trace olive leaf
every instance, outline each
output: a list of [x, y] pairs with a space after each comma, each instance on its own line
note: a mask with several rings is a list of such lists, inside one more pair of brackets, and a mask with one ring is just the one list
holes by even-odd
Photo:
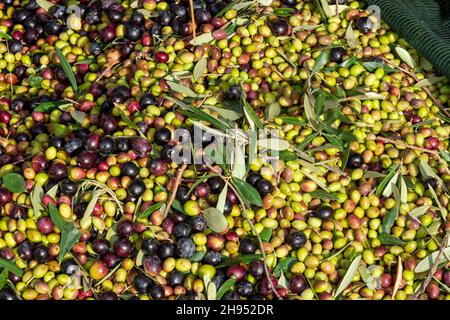
[[330, 49], [326, 49], [322, 51], [315, 61], [315, 64], [312, 70], [311, 75], [312, 76], [313, 75], [320, 70], [329, 62], [330, 58]]
[[312, 102], [310, 97], [307, 93], [304, 96], [304, 108], [306, 117], [308, 121], [308, 122], [315, 131], [320, 132], [321, 132], [322, 128], [322, 124], [316, 119], [316, 117], [313, 106], [313, 102]]
[[191, 186], [188, 192], [188, 194], [191, 194], [196, 187], [203, 182], [212, 177], [217, 176], [219, 175], [214, 173], [212, 174], [208, 174], [201, 177]]
[[332, 16], [332, 12], [329, 3], [328, 5], [328, 0], [320, 0], [321, 5], [324, 12], [327, 17], [331, 17]]
[[329, 192], [329, 190], [326, 184], [313, 175], [309, 173], [304, 170], [300, 170], [303, 174], [313, 181], [322, 189], [327, 192]]
[[44, 79], [41, 76], [37, 75], [32, 75], [28, 78], [28, 82], [31, 87], [40, 89], [41, 87], [41, 81]]
[[418, 218], [419, 218], [426, 213], [431, 206], [427, 205], [422, 205], [424, 206], [417, 207], [411, 210], [408, 214], [413, 217], [417, 219]]
[[[414, 270], [415, 273], [420, 273], [427, 272], [431, 269], [435, 262], [439, 254], [439, 250], [438, 250], [427, 256], [418, 263]], [[443, 250], [443, 254], [441, 254], [439, 259], [438, 264], [440, 264], [444, 262], [448, 262], [446, 256], [450, 255], [450, 247], [448, 247]]]
[[360, 255], [359, 255], [354, 258], [346, 272], [338, 287], [334, 293], [333, 296], [334, 300], [335, 299], [340, 296], [340, 295], [350, 284], [357, 273], [362, 256]]
[[198, 80], [203, 74], [207, 67], [207, 63], [208, 61], [206, 57], [206, 56], [201, 57], [199, 60], [196, 64], [193, 71], [193, 77], [194, 81], [198, 81]]
[[45, 210], [44, 209], [44, 205], [43, 207], [41, 200], [44, 195], [44, 191], [42, 187], [39, 183], [36, 183], [35, 186], [30, 194], [31, 202], [33, 208], [34, 216], [35, 218], [39, 218], [41, 215], [41, 211]]
[[54, 199], [56, 198], [56, 196], [59, 186], [57, 183], [56, 185], [54, 185], [51, 189], [47, 191], [46, 195], [47, 195]]
[[8, 280], [9, 273], [8, 270], [5, 269], [4, 268], [0, 274], [0, 291], [4, 287]]
[[242, 102], [244, 113], [249, 123], [251, 128], [252, 128], [252, 125], [257, 127], [259, 129], [263, 129], [263, 124], [257, 115], [255, 111], [252, 107], [246, 100], [242, 99]]
[[214, 40], [214, 38], [211, 31], [207, 33], [204, 33], [196, 37], [189, 42], [191, 45], [196, 46], [208, 43]]
[[223, 213], [225, 206], [226, 199], [228, 190], [228, 186], [226, 183], [224, 187], [219, 195], [218, 200], [216, 205], [216, 209]]
[[44, 0], [36, 0], [36, 3], [47, 12], [49, 12], [49, 10], [52, 6], [56, 5], [48, 1]]
[[382, 178], [386, 177], [386, 174], [380, 173], [381, 172], [371, 171], [364, 171], [363, 176], [363, 178], [367, 179], [372, 178]]
[[416, 68], [416, 63], [410, 54], [407, 50], [401, 47], [398, 46], [394, 48], [397, 54], [400, 58], [402, 60], [406, 63], [412, 68]]
[[397, 218], [399, 211], [399, 210], [398, 206], [395, 206], [383, 217], [382, 232], [389, 233], [394, 223]]
[[185, 95], [188, 97], [195, 98], [201, 96], [197, 94], [189, 88], [185, 86], [175, 82], [171, 81], [167, 81], [167, 83], [172, 91], [174, 91]]
[[228, 222], [224, 214], [217, 209], [213, 207], [212, 207], [205, 209], [203, 212], [203, 216], [206, 220], [208, 227], [213, 231], [217, 233], [221, 233], [225, 231], [228, 227]]
[[231, 277], [231, 278], [224, 282], [217, 292], [216, 297], [217, 300], [220, 300], [224, 295], [226, 293], [231, 290], [235, 283], [236, 283], [236, 279], [235, 277]]
[[345, 39], [346, 39], [349, 46], [352, 49], [356, 48], [358, 44], [358, 42], [356, 39], [353, 28], [352, 27], [352, 23], [350, 23], [346, 31], [345, 35]]
[[14, 193], [20, 193], [25, 191], [25, 180], [23, 176], [17, 173], [6, 173], [2, 178], [2, 182], [6, 189]]
[[206, 253], [206, 251], [204, 250], [200, 251], [198, 251], [189, 259], [193, 262], [197, 262], [201, 261], [204, 257]]
[[249, 147], [248, 154], [247, 173], [248, 173], [250, 169], [251, 164], [252, 164], [255, 157], [257, 153], [257, 133], [255, 130], [251, 130], [248, 134], [249, 134]]
[[136, 10], [141, 13], [142, 13], [142, 15], [146, 16], [144, 17], [153, 18], [158, 16], [152, 13], [152, 12], [144, 8], [141, 8]]
[[[398, 177], [398, 170], [400, 166], [399, 164], [394, 164], [389, 168], [389, 172], [380, 183], [377, 187], [375, 193], [379, 196], [383, 193], [387, 186], [391, 184], [390, 183], [395, 175], [397, 174]], [[391, 186], [391, 190], [392, 192], [392, 188]], [[389, 196], [391, 193], [388, 195]]]
[[337, 4], [339, 5], [329, 5], [329, 8], [331, 12], [331, 15], [329, 17], [335, 16], [338, 15], [344, 11], [348, 8], [350, 8], [346, 5], [341, 5]]
[[137, 256], [136, 255], [136, 259], [135, 263], [137, 267], [142, 266], [143, 263], [144, 253], [142, 250], [139, 250]]
[[352, 57], [344, 61], [339, 65], [344, 68], [350, 68], [357, 60], [358, 62], [358, 57], [356, 56], [352, 56]]
[[430, 187], [429, 190], [432, 195], [434, 200], [438, 206], [440, 212], [444, 220], [445, 221], [447, 217], [447, 211], [442, 205], [434, 189]]
[[160, 209], [163, 204], [163, 202], [157, 202], [146, 209], [140, 214], [138, 218], [141, 219], [146, 218], [152, 214], [154, 212], [159, 209]]
[[272, 0], [257, 0], [258, 3], [263, 6], [270, 6], [272, 4]]
[[433, 66], [425, 57], [421, 56], [420, 59], [420, 66], [423, 70], [428, 71], [429, 71], [433, 70]]
[[75, 243], [77, 243], [81, 236], [81, 232], [71, 224], [67, 224], [65, 228], [62, 231], [61, 240], [59, 245], [60, 247], [60, 253], [58, 257], [59, 264], [60, 263], [61, 263], [65, 257], [66, 253], [70, 252], [70, 251]]
[[287, 141], [283, 139], [273, 138], [270, 138], [266, 139], [260, 139], [256, 142], [260, 148], [278, 151], [282, 151], [287, 149], [290, 147], [290, 143]]
[[333, 201], [337, 201], [338, 199], [338, 197], [331, 193], [327, 192], [323, 190], [316, 190], [310, 193], [310, 194], [312, 198], [324, 200], [324, 199], [328, 199]]
[[385, 97], [382, 94], [374, 92], [367, 92], [362, 94], [364, 94], [364, 97], [361, 97], [360, 100], [384, 100]]
[[230, 259], [226, 259], [216, 266], [219, 268], [233, 265], [237, 265], [242, 262], [242, 263], [249, 264], [254, 261], [259, 259], [262, 258], [262, 254], [249, 254], [245, 255], [241, 255], [235, 258]]
[[362, 265], [358, 268], [358, 270], [360, 275], [366, 285], [369, 289], [373, 290], [377, 287], [374, 284], [374, 278], [366, 266]]
[[288, 257], [283, 260], [277, 263], [277, 264], [273, 271], [274, 276], [278, 278], [282, 273], [284, 271], [288, 271], [288, 268], [298, 259], [295, 257]]
[[56, 52], [58, 57], [60, 61], [61, 66], [67, 78], [71, 84], [72, 88], [73, 88], [75, 93], [78, 93], [78, 86], [71, 66], [64, 55], [62, 51], [57, 47], [56, 48]]
[[302, 126], [306, 125], [306, 122], [295, 117], [285, 116], [284, 116], [280, 118], [282, 120], [284, 124], [290, 124]]
[[89, 202], [87, 206], [82, 219], [86, 219], [90, 218], [93, 211], [98, 200], [100, 196], [100, 192], [96, 191], [94, 191], [92, 198]]
[[242, 199], [247, 202], [255, 205], [256, 206], [261, 206], [263, 205], [261, 197], [257, 190], [251, 185], [245, 181], [241, 179], [234, 177], [233, 176], [232, 181], [234, 186]]
[[0, 267], [6, 270], [19, 276], [22, 276], [23, 274], [23, 270], [17, 266], [14, 262], [1, 258], [0, 259]]
[[288, 289], [289, 288], [289, 284], [282, 270], [281, 273], [281, 274], [278, 280], [278, 286], [282, 288]]
[[378, 238], [382, 244], [391, 245], [399, 245], [401, 246], [405, 244], [406, 243], [402, 240], [388, 233], [382, 232], [378, 237]]
[[234, 121], [242, 117], [242, 114], [233, 110], [222, 108], [221, 108], [214, 106], [206, 105], [204, 105], [201, 107], [215, 111], [223, 118], [227, 120]]
[[0, 31], [0, 38], [1, 38], [5, 39], [9, 41], [13, 40], [13, 39], [10, 35]]
[[281, 108], [279, 103], [275, 101], [275, 102], [270, 103], [265, 109], [265, 116], [267, 121], [271, 121], [280, 114], [281, 110]]
[[86, 117], [86, 113], [78, 110], [70, 110], [70, 112], [69, 112], [72, 118], [77, 122], [82, 125], [84, 122]]
[[207, 300], [216, 300], [217, 298], [217, 289], [215, 285], [211, 280], [208, 275], [205, 275], [204, 278], [205, 285], [207, 297]]
[[439, 184], [440, 187], [446, 191], [447, 191], [447, 189], [441, 178], [435, 173], [433, 169], [425, 160], [421, 159], [419, 159], [419, 168], [421, 175], [425, 178], [430, 178], [430, 177], [435, 179], [438, 180]]
[[270, 241], [270, 239], [272, 235], [272, 229], [268, 228], [264, 228], [259, 234], [260, 237], [262, 241], [266, 242]]
[[431, 86], [442, 81], [446, 79], [447, 78], [443, 76], [441, 77], [433, 77], [421, 80], [414, 85], [416, 88], [420, 88], [424, 87]]
[[401, 203], [407, 203], [407, 197], [408, 195], [407, 190], [407, 186], [405, 181], [403, 177], [403, 176], [400, 175], [399, 183], [400, 185], [400, 199]]

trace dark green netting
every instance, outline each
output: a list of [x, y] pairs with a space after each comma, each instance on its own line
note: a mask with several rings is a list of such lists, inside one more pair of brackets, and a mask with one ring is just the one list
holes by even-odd
[[362, 0], [369, 5], [376, 5], [380, 8], [382, 19], [388, 23], [399, 35], [405, 39], [423, 56], [432, 63], [435, 68], [450, 79], [450, 0]]

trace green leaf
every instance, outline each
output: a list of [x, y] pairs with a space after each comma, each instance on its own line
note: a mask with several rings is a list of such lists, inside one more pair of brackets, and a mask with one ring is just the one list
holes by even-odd
[[207, 252], [203, 250], [201, 251], [197, 251], [190, 259], [190, 261], [194, 262], [198, 262], [202, 260], [204, 257], [206, 253]]
[[284, 124], [289, 124], [302, 126], [306, 125], [306, 122], [303, 120], [301, 120], [296, 117], [282, 116], [284, 117], [280, 117]]
[[214, 40], [214, 38], [211, 32], [207, 32], [209, 33], [204, 33], [198, 36], [194, 39], [192, 39], [189, 43], [194, 46], [196, 46], [208, 43]]
[[317, 117], [318, 117], [323, 114], [325, 103], [326, 98], [327, 98], [325, 93], [323, 92], [319, 92], [321, 93], [317, 96], [314, 107], [314, 112], [316, 116]]
[[402, 240], [388, 233], [382, 232], [378, 237], [378, 238], [382, 244], [391, 245], [399, 245], [401, 246], [405, 244], [406, 243]]
[[272, 229], [268, 228], [264, 228], [262, 232], [259, 235], [262, 241], [266, 242], [270, 241], [270, 239], [272, 235]]
[[355, 49], [357, 47], [358, 43], [358, 42], [356, 39], [353, 28], [351, 22], [348, 26], [348, 27], [345, 34], [345, 38], [348, 44], [351, 49]]
[[48, 112], [53, 110], [60, 106], [61, 106], [68, 103], [67, 101], [62, 100], [60, 101], [51, 101], [40, 103], [38, 104], [34, 110], [34, 111], [41, 112]]
[[41, 213], [44, 209], [44, 205], [43, 207], [41, 200], [44, 195], [44, 191], [42, 187], [39, 183], [36, 183], [34, 188], [30, 195], [32, 205], [34, 213], [34, 217], [36, 218], [40, 217]]
[[338, 197], [331, 193], [327, 192], [323, 190], [316, 190], [310, 193], [312, 198], [321, 199], [329, 199], [333, 201], [337, 201], [338, 199]]
[[71, 66], [64, 55], [61, 50], [57, 47], [56, 50], [62, 68], [71, 85], [74, 90], [75, 93], [78, 93], [78, 86]]
[[[420, 273], [427, 272], [431, 269], [435, 262], [439, 254], [439, 250], [438, 250], [427, 256], [418, 263], [414, 270], [415, 273]], [[447, 261], [447, 260], [446, 256], [450, 256], [450, 247], [448, 247], [443, 250], [443, 252], [440, 256], [438, 264], [440, 264]]]
[[186, 213], [185, 212], [183, 207], [177, 199], [173, 199], [175, 200], [172, 202], [171, 208], [172, 207], [176, 210], [182, 213]]
[[204, 105], [201, 107], [215, 111], [223, 118], [227, 120], [234, 121], [242, 117], [242, 114], [233, 110], [222, 108], [221, 108], [214, 106]]
[[398, 46], [394, 48], [397, 54], [400, 58], [402, 60], [406, 63], [412, 68], [414, 68], [416, 67], [416, 63], [410, 54], [407, 50], [401, 47]]
[[344, 151], [342, 156], [342, 160], [341, 169], [345, 169], [347, 165], [348, 160], [350, 155], [350, 149], [348, 144], [344, 146]]
[[198, 81], [198, 80], [203, 74], [207, 67], [208, 60], [207, 60], [206, 56], [203, 56], [196, 64], [193, 71], [193, 77], [194, 81]]
[[386, 176], [380, 183], [377, 187], [375, 193], [379, 196], [383, 193], [385, 189], [396, 173], [398, 173], [398, 170], [400, 165], [398, 164], [394, 164], [389, 168], [389, 172]]
[[36, 0], [36, 3], [47, 12], [49, 12], [49, 10], [52, 6], [56, 5], [48, 1], [44, 0]]
[[217, 209], [213, 207], [212, 207], [205, 209], [203, 212], [203, 216], [206, 220], [208, 227], [213, 231], [217, 233], [221, 233], [228, 229], [228, 225], [229, 225], [227, 220], [223, 213]]
[[281, 150], [279, 154], [279, 159], [285, 161], [292, 161], [297, 159], [297, 156], [295, 152], [288, 151], [286, 150]]
[[248, 134], [249, 134], [249, 144], [247, 164], [247, 175], [249, 171], [251, 164], [252, 164], [257, 152], [257, 133], [255, 130], [251, 130]]
[[62, 230], [61, 239], [59, 246], [60, 246], [60, 253], [58, 257], [58, 260], [60, 264], [63, 260], [66, 254], [71, 250], [75, 243], [77, 243], [80, 238], [81, 234], [81, 232], [70, 223], [71, 224], [66, 224], [65, 228]]
[[420, 88], [424, 87], [431, 86], [442, 81], [446, 79], [447, 78], [443, 76], [441, 77], [433, 77], [421, 80], [414, 85], [416, 88]]
[[400, 182], [399, 180], [400, 186], [400, 199], [401, 203], [407, 203], [407, 197], [408, 195], [407, 190], [407, 186], [405, 181], [403, 177], [403, 176], [400, 175]]
[[273, 150], [278, 151], [282, 151], [287, 149], [290, 147], [290, 143], [287, 141], [283, 139], [275, 138], [271, 138], [267, 139], [259, 139], [257, 142], [259, 147], [265, 149]]
[[46, 195], [47, 195], [54, 199], [56, 198], [56, 196], [59, 186], [58, 184], [55, 184], [51, 189], [47, 191]]
[[4, 268], [0, 274], [0, 290], [3, 289], [3, 288], [7, 282], [9, 274], [8, 270], [5, 269]]
[[352, 57], [344, 61], [339, 65], [344, 68], [349, 68], [359, 59], [355, 56], [352, 56]]
[[201, 96], [197, 94], [189, 88], [185, 86], [175, 82], [171, 81], [167, 81], [167, 83], [172, 91], [174, 91], [183, 94], [188, 97], [195, 98]]
[[44, 79], [41, 76], [37, 75], [32, 75], [28, 78], [28, 82], [31, 87], [36, 88], [41, 88], [41, 81]]
[[236, 278], [235, 277], [231, 277], [231, 278], [224, 282], [217, 292], [216, 297], [217, 300], [220, 300], [224, 295], [226, 293], [233, 287], [236, 282]]
[[384, 233], [389, 233], [394, 223], [397, 218], [399, 210], [398, 206], [394, 206], [383, 218], [382, 231]]
[[359, 255], [354, 258], [346, 272], [346, 273], [339, 284], [338, 288], [336, 290], [333, 295], [334, 298], [339, 297], [342, 292], [349, 286], [356, 274], [357, 274], [360, 263], [362, 257], [363, 256]]
[[300, 150], [304, 150], [312, 141], [313, 139], [319, 135], [319, 133], [313, 133], [302, 141], [298, 146], [298, 147]]
[[247, 118], [250, 118], [254, 125], [259, 129], [263, 129], [263, 124], [257, 115], [255, 111], [252, 107], [248, 102], [244, 100], [243, 102], [243, 106], [244, 112]]
[[313, 75], [320, 70], [329, 62], [330, 58], [330, 50], [328, 49], [326, 49], [322, 51], [315, 61], [315, 64], [311, 73], [311, 77]]
[[208, 179], [219, 175], [217, 174], [208, 174], [201, 177], [197, 180], [196, 181], [190, 188], [188, 192], [188, 194], [191, 194], [196, 187], [201, 183]]
[[267, 121], [271, 121], [280, 114], [281, 110], [281, 108], [279, 103], [275, 101], [275, 102], [270, 103], [265, 109], [265, 116]]
[[255, 188], [245, 181], [241, 179], [233, 177], [232, 180], [235, 187], [240, 196], [243, 200], [255, 205], [256, 206], [261, 206], [263, 205], [261, 197], [257, 190]]
[[234, 265], [238, 264], [242, 262], [243, 263], [248, 264], [252, 262], [261, 258], [262, 256], [262, 254], [249, 254], [245, 255], [242, 255], [232, 259], [229, 259], [225, 260], [216, 266], [216, 268], [220, 268], [222, 267]]
[[372, 72], [380, 68], [383, 68], [386, 74], [393, 72], [394, 70], [393, 68], [389, 66], [384, 64], [383, 61], [370, 61], [366, 62], [363, 62], [362, 65], [367, 71]]
[[163, 204], [163, 202], [159, 202], [157, 203], [156, 203], [147, 208], [147, 209], [138, 216], [138, 218], [145, 218], [149, 216], [155, 211], [159, 209], [160, 209]]
[[11, 36], [10, 35], [3, 32], [0, 32], [0, 38], [1, 38], [5, 39], [9, 41], [13, 40]]
[[427, 212], [431, 206], [427, 205], [422, 205], [424, 206], [417, 207], [411, 210], [408, 214], [413, 217], [415, 218], [419, 218]]
[[19, 276], [22, 276], [23, 274], [23, 270], [17, 266], [14, 262], [6, 260], [7, 259], [0, 258], [0, 266], [9, 272], [11, 272]]
[[363, 178], [367, 179], [372, 178], [382, 178], [386, 177], [386, 174], [380, 173], [381, 172], [371, 171], [364, 171], [363, 176]]
[[313, 106], [313, 102], [308, 94], [304, 94], [304, 108], [306, 117], [308, 120], [308, 122], [315, 131], [320, 132], [321, 132], [322, 128], [322, 124], [317, 120], [314, 110]]
[[72, 118], [77, 122], [82, 125], [83, 124], [86, 117], [86, 113], [78, 110], [70, 110], [70, 112], [69, 112]]
[[237, 143], [234, 148], [233, 152], [234, 158], [232, 164], [232, 174], [231, 172], [232, 177], [235, 177], [241, 179], [246, 175], [246, 171], [245, 152], [245, 147], [243, 144]]
[[61, 232], [63, 231], [67, 223], [58, 210], [53, 204], [49, 204], [49, 213], [50, 217], [55, 225], [56, 225]]
[[295, 261], [297, 261], [297, 258], [295, 257], [288, 257], [286, 258], [280, 262], [279, 261], [273, 271], [274, 276], [278, 278], [281, 274], [282, 272], [287, 271], [290, 265]]
[[228, 188], [228, 186], [226, 183], [220, 194], [219, 195], [218, 200], [216, 205], [216, 209], [223, 213], [225, 205]]
[[25, 191], [25, 180], [23, 176], [19, 174], [15, 173], [7, 173], [2, 177], [2, 181], [5, 188], [14, 193], [20, 193]]

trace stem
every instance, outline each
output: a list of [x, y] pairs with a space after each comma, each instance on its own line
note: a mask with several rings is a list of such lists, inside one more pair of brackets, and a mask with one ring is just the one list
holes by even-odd
[[196, 37], [196, 27], [195, 16], [194, 9], [193, 0], [189, 0], [189, 4], [191, 13], [191, 19], [193, 31], [193, 39], [197, 38]]
[[174, 188], [171, 194], [170, 198], [166, 207], [163, 214], [163, 220], [167, 217], [168, 213], [175, 198], [177, 190], [182, 178], [182, 176], [184, 172], [187, 167], [187, 164], [183, 164], [179, 170], [178, 171]]
[[425, 292], [427, 287], [431, 281], [435, 272], [436, 272], [437, 268], [438, 267], [440, 258], [447, 244], [448, 240], [448, 236], [447, 234], [444, 238], [443, 243], [444, 245], [440, 247], [440, 249], [435, 261], [434, 262], [430, 271], [422, 285], [422, 293], [424, 293]]
[[[432, 100], [443, 112], [447, 117], [450, 117], [450, 114], [437, 98], [435, 98], [433, 94], [431, 92], [427, 87], [422, 87], [422, 88]], [[400, 70], [413, 78], [416, 82], [420, 81], [415, 74], [401, 67], [394, 64], [394, 63], [383, 57], [381, 59], [389, 64], [394, 67]]]
[[447, 173], [450, 174], [450, 170], [447, 165], [445, 160], [442, 159], [442, 158], [437, 151], [427, 149], [415, 146], [409, 145], [401, 141], [383, 137], [377, 137], [376, 139], [386, 143], [390, 143], [396, 145], [397, 145], [414, 150], [415, 150], [434, 155], [438, 161], [442, 164]]
[[235, 188], [229, 181], [230, 180], [225, 177], [215, 168], [208, 164], [207, 163], [207, 167], [212, 171], [218, 174], [233, 191], [236, 195], [243, 209], [244, 215], [247, 221], [250, 225], [252, 230], [255, 234], [257, 238], [263, 258], [265, 274], [273, 293], [274, 293], [279, 300], [283, 300], [281, 296], [278, 293], [271, 280], [269, 271], [267, 265], [267, 261], [265, 252], [263, 247], [263, 243], [258, 232], [257, 231], [252, 222], [249, 218], [244, 202]]

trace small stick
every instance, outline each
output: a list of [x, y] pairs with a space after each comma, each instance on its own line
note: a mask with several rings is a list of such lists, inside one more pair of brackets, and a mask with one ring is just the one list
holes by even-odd
[[196, 37], [196, 24], [195, 20], [194, 7], [193, 0], [189, 0], [189, 4], [191, 13], [191, 19], [193, 31], [193, 39], [197, 38]]
[[169, 200], [164, 212], [163, 216], [163, 220], [167, 217], [168, 213], [173, 202], [175, 198], [177, 190], [182, 178], [182, 176], [184, 172], [187, 167], [187, 164], [183, 164], [179, 170], [178, 171], [174, 188], [172, 192]]

